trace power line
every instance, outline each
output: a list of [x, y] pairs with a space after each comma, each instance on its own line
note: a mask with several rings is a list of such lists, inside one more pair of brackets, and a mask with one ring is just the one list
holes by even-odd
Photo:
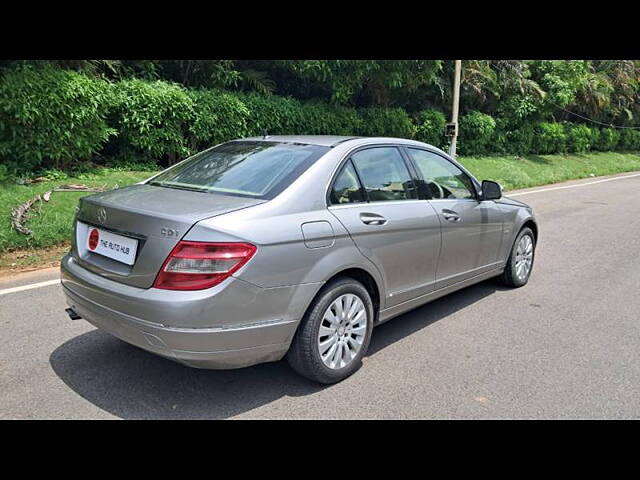
[[581, 115], [570, 111], [552, 102], [548, 102], [556, 107], [568, 113], [578, 117], [596, 124], [603, 125], [611, 128], [626, 129], [631, 129], [633, 130], [640, 129], [640, 127], [628, 126], [623, 126], [615, 125], [597, 121]]
[[[597, 121], [573, 112], [566, 109], [552, 102], [548, 102], [556, 107], [570, 114], [580, 118], [591, 122], [597, 124], [612, 128], [636, 130], [640, 128], [639, 126], [623, 126], [615, 125]], [[491, 67], [500, 68], [499, 65], [493, 62], [490, 62]]]

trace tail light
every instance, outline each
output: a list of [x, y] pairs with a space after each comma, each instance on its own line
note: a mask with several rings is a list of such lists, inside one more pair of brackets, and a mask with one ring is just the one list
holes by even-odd
[[222, 282], [249, 261], [256, 252], [256, 247], [248, 243], [216, 243], [180, 241], [166, 259], [154, 283], [155, 288], [175, 290], [199, 290], [209, 288]]

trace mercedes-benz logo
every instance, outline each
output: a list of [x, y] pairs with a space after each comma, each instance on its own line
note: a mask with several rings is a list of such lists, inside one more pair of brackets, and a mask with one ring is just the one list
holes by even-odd
[[104, 208], [100, 208], [98, 211], [97, 216], [98, 221], [102, 224], [103, 224], [106, 222], [107, 216], [106, 210]]

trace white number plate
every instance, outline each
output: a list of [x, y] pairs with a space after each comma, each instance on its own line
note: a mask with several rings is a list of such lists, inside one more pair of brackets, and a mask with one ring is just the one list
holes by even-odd
[[135, 261], [138, 243], [138, 240], [126, 237], [88, 225], [86, 225], [87, 233], [86, 242], [86, 246], [89, 251], [105, 256], [129, 265], [133, 265]]

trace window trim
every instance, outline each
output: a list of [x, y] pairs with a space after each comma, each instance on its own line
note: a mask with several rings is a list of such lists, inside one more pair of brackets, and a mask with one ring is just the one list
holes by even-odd
[[[353, 160], [351, 155], [350, 155], [345, 165], [350, 164], [354, 171], [356, 175], [356, 177], [360, 190], [363, 200], [363, 202], [356, 202], [359, 203], [370, 203], [370, 201], [368, 193], [361, 178], [360, 173]], [[341, 173], [344, 168], [344, 166], [340, 171]], [[336, 179], [337, 181], [337, 176]]]
[[[345, 154], [332, 174], [332, 176], [327, 188], [325, 197], [327, 208], [332, 207], [342, 207], [348, 205], [356, 206], [362, 204], [369, 204], [371, 203], [380, 204], [392, 202], [400, 202], [420, 200], [420, 190], [417, 183], [418, 177], [416, 176], [415, 167], [411, 161], [407, 158], [407, 154], [402, 149], [403, 145], [392, 143], [381, 143], [379, 144], [370, 144], [358, 146]], [[360, 173], [355, 163], [352, 159], [353, 155], [361, 151], [376, 148], [389, 148], [391, 147], [397, 150], [406, 168], [413, 186], [416, 198], [410, 198], [403, 200], [388, 200], [371, 202], [363, 182], [362, 182]], [[355, 171], [362, 193], [366, 201], [350, 204], [332, 204], [330, 196], [338, 177], [342, 172], [348, 162], [350, 162]]]
[[[334, 178], [328, 191], [327, 198], [328, 206], [332, 206], [334, 207], [348, 205], [357, 205], [365, 203], [368, 203], [368, 198], [366, 190], [364, 188], [358, 172], [350, 156], [345, 160], [336, 173]], [[331, 200], [331, 194], [334, 190], [335, 184], [339, 178], [345, 170], [350, 164], [355, 174], [358, 185], [363, 201], [359, 202], [352, 202], [344, 204], [338, 203], [333, 203]]]
[[[459, 200], [467, 200], [480, 201], [479, 190], [479, 186], [477, 180], [461, 165], [457, 162], [445, 156], [440, 152], [427, 148], [419, 146], [402, 145], [402, 149], [414, 168], [418, 179], [421, 185], [423, 185], [424, 179], [415, 161], [410, 154], [409, 149], [422, 150], [438, 156], [439, 157], [448, 162], [457, 168], [469, 179], [473, 189], [472, 193], [474, 198], [466, 199], [456, 199]], [[425, 195], [426, 199], [431, 201], [446, 200], [452, 200], [450, 199], [439, 199], [433, 198], [429, 195], [426, 195], [426, 189], [422, 188], [418, 188], [419, 192]]]

